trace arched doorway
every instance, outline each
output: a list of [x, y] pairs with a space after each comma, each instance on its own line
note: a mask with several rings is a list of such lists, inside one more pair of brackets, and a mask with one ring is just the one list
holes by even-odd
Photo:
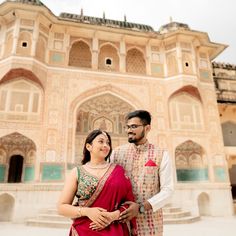
[[6, 193], [0, 195], [0, 222], [3, 221], [11, 221], [12, 219], [13, 212], [14, 208], [14, 204], [15, 202], [14, 198], [10, 195]]
[[199, 214], [201, 216], [209, 216], [210, 214], [209, 199], [208, 195], [205, 193], [201, 193], [198, 198]]
[[21, 182], [22, 177], [23, 161], [23, 157], [20, 155], [13, 155], [10, 159], [9, 166], [8, 179], [8, 183], [17, 183]]
[[32, 140], [25, 136], [19, 133], [15, 132], [2, 137], [0, 137], [0, 161], [2, 168], [0, 179], [1, 182], [16, 183], [34, 181], [35, 175], [36, 151], [36, 145]]
[[112, 144], [113, 148], [126, 142], [127, 141], [126, 134], [124, 129], [125, 121], [125, 115], [129, 112], [134, 109], [130, 104], [118, 97], [114, 95], [109, 93], [105, 93], [91, 98], [87, 100], [83, 103], [77, 108], [76, 117], [76, 121], [75, 146], [76, 146], [75, 153], [75, 162], [80, 163], [82, 156], [82, 152], [85, 139], [88, 133], [94, 129], [101, 129], [106, 131], [112, 134]]

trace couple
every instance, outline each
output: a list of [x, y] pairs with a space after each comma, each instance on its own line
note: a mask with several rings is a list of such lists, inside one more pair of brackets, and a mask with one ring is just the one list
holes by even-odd
[[[124, 145], [117, 148], [112, 152], [111, 139], [107, 132], [99, 130], [95, 130], [90, 133], [86, 139], [83, 154], [82, 165], [72, 170], [64, 185], [58, 204], [58, 210], [59, 214], [74, 219], [70, 232], [70, 236], [126, 236], [130, 235], [145, 236], [162, 236], [163, 228], [162, 208], [173, 192], [173, 183], [171, 161], [167, 151], [159, 148], [148, 142], [147, 135], [151, 127], [151, 116], [149, 112], [144, 110], [137, 110], [128, 114], [126, 118], [126, 131], [128, 135], [129, 144]], [[72, 206], [75, 195], [79, 200]]]

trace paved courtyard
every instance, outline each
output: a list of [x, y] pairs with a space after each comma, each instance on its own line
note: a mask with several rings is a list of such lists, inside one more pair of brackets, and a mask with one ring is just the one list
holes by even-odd
[[[193, 223], [189, 224], [169, 225], [164, 225], [164, 236], [223, 236], [221, 235], [228, 236], [236, 236], [236, 216], [231, 217], [204, 217], [198, 222]], [[68, 229], [59, 229], [49, 228], [33, 227], [20, 224], [0, 223], [0, 236], [11, 236], [15, 235], [20, 236], [24, 236], [28, 235], [35, 236], [44, 236], [48, 235], [53, 236], [67, 236], [69, 231]]]

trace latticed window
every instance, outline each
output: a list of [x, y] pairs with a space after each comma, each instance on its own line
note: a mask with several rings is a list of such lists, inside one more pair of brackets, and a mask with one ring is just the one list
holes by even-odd
[[145, 60], [143, 55], [139, 50], [135, 49], [132, 49], [127, 52], [126, 63], [126, 71], [131, 73], [146, 74], [146, 65]]
[[78, 41], [80, 42], [76, 42], [72, 45], [69, 56], [69, 66], [74, 66], [78, 67], [91, 68], [91, 58], [92, 58], [89, 46], [84, 42], [82, 41]]

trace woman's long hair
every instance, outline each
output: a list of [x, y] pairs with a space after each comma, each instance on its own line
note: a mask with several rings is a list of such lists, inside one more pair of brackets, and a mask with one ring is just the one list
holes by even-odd
[[110, 150], [108, 154], [105, 158], [106, 161], [108, 159], [110, 162], [110, 156], [112, 151], [112, 147], [111, 138], [109, 134], [105, 131], [103, 131], [99, 129], [95, 130], [94, 130], [90, 133], [89, 134], [86, 139], [84, 145], [83, 151], [83, 155], [82, 164], [85, 164], [90, 161], [91, 158], [90, 153], [87, 149], [86, 146], [86, 144], [92, 144], [93, 141], [98, 135], [103, 134], [105, 133], [108, 138], [109, 142]]

